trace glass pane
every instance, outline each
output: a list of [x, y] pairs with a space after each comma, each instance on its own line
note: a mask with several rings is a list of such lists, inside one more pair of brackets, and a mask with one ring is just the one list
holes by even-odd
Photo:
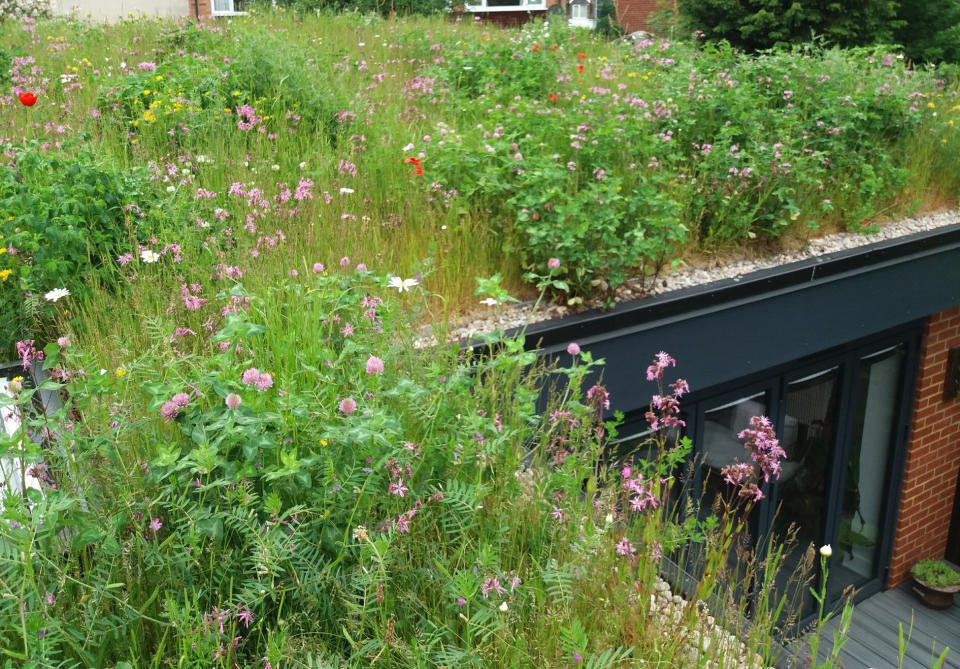
[[[826, 543], [824, 526], [837, 419], [836, 412], [838, 400], [839, 368], [835, 366], [786, 384], [785, 414], [779, 437], [781, 445], [787, 454], [778, 483], [778, 511], [773, 524], [773, 533], [778, 540], [782, 540], [792, 526], [797, 530], [796, 545], [777, 575], [778, 586], [784, 589], [810, 544], [817, 548]], [[802, 615], [813, 612], [814, 599], [806, 593], [803, 603]]]
[[700, 438], [699, 450], [703, 453], [703, 463], [707, 470], [708, 477], [706, 490], [709, 496], [704, 500], [709, 506], [717, 492], [724, 490], [720, 472], [723, 467], [734, 463], [735, 459], [741, 462], [749, 462], [749, 453], [737, 436], [739, 432], [748, 427], [750, 419], [755, 416], [767, 415], [766, 392], [761, 392], [754, 395], [736, 400], [705, 412], [703, 434]]
[[824, 520], [836, 420], [837, 389], [839, 378], [839, 367], [834, 367], [787, 384], [785, 419], [779, 435], [781, 445], [787, 454], [779, 481], [780, 512], [776, 529], [781, 532], [794, 522], [799, 526], [798, 543], [804, 550], [810, 542], [818, 547], [824, 543]]
[[873, 578], [878, 572], [878, 554], [885, 510], [885, 493], [888, 477], [888, 466], [894, 445], [895, 425], [905, 349], [905, 345], [897, 345], [861, 359], [856, 382], [854, 409], [852, 419], [849, 455], [846, 464], [846, 479], [842, 497], [840, 524], [835, 544], [830, 576], [831, 595], [836, 596], [848, 585], [860, 585]]
[[228, 12], [233, 11], [233, 0], [213, 0], [213, 10], [216, 12]]
[[[764, 391], [729, 402], [706, 411], [695, 446], [700, 458], [703, 478], [702, 496], [699, 500], [698, 515], [702, 520], [713, 513], [712, 508], [718, 496], [730, 495], [730, 487], [722, 480], [721, 469], [737, 461], [751, 462], [749, 453], [737, 435], [748, 426], [752, 417], [767, 414], [767, 393]], [[727, 573], [719, 578], [731, 588], [731, 596], [738, 601], [744, 596], [743, 587], [749, 561], [747, 554], [754, 550], [753, 523], [747, 523], [730, 548], [727, 557]], [[703, 561], [702, 546], [690, 549], [689, 570], [699, 576]]]

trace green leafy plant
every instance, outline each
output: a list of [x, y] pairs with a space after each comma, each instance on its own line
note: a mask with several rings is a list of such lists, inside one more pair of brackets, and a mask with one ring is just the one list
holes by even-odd
[[0, 210], [6, 213], [0, 225], [4, 245], [0, 289], [0, 312], [3, 316], [3, 340], [8, 345], [31, 334], [36, 319], [50, 319], [56, 306], [39, 301], [43, 294], [54, 289], [66, 289], [80, 299], [90, 296], [93, 285], [115, 287], [119, 278], [115, 258], [135, 248], [137, 236], [147, 233], [136, 213], [149, 208], [153, 195], [144, 172], [137, 170], [122, 172], [105, 167], [87, 153], [71, 156], [44, 153], [30, 146], [12, 150], [14, 163], [0, 168]]

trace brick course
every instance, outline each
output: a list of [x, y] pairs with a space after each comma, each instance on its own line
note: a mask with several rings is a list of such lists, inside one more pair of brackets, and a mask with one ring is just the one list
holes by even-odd
[[929, 316], [926, 328], [914, 403], [914, 414], [904, 473], [902, 493], [888, 581], [888, 588], [895, 588], [908, 579], [911, 566], [918, 560], [931, 557], [942, 558], [945, 553], [960, 461], [960, 397], [944, 402], [943, 391], [948, 350], [960, 346], [960, 307]]
[[675, 9], [675, 0], [615, 0], [618, 21], [625, 31], [629, 33], [640, 30], [649, 30], [648, 19], [652, 13], [661, 9]]

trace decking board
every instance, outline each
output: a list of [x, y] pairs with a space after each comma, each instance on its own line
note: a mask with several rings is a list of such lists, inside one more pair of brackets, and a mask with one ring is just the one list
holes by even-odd
[[[856, 605], [847, 640], [841, 651], [842, 668], [847, 669], [896, 669], [898, 665], [898, 624], [902, 622], [906, 638], [913, 617], [913, 633], [903, 658], [902, 669], [929, 669], [946, 647], [951, 648], [941, 669], [960, 669], [960, 606], [955, 602], [952, 608], [942, 611], [926, 609], [913, 594], [908, 584], [897, 589], [879, 593]], [[818, 659], [822, 661], [828, 656], [832, 648], [833, 634], [840, 622], [839, 613], [823, 627]], [[807, 638], [791, 646], [802, 656], [802, 651], [810, 646]], [[794, 660], [787, 660], [779, 665], [785, 667], [802, 666]]]

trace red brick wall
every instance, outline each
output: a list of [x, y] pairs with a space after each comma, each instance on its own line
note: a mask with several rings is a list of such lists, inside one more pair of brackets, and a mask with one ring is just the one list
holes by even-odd
[[950, 348], [960, 347], [960, 307], [929, 316], [923, 345], [903, 485], [888, 584], [891, 589], [908, 580], [910, 567], [919, 559], [943, 557], [945, 553], [960, 460], [960, 397], [944, 402], [943, 395], [947, 359]]
[[662, 8], [671, 10], [674, 6], [675, 0], [615, 0], [617, 9], [617, 17], [620, 24], [628, 33], [640, 30], [648, 30], [647, 19], [653, 12]]
[[202, 19], [211, 17], [212, 13], [212, 0], [191, 0], [191, 9], [195, 11], [195, 16], [199, 16]]

